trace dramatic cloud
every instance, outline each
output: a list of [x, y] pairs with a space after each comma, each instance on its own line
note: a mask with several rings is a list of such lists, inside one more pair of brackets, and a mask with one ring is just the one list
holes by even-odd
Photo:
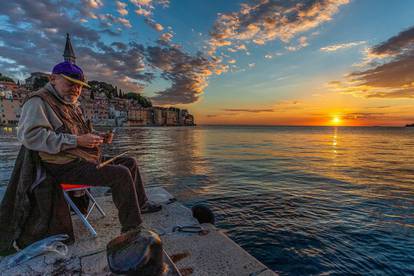
[[83, 47], [79, 48], [79, 63], [84, 64], [84, 68], [85, 72], [89, 72], [89, 79], [95, 79], [105, 81], [112, 83], [120, 83], [123, 87], [133, 91], [137, 91], [149, 82], [153, 81], [154, 75], [149, 72], [144, 72], [145, 68], [145, 48], [141, 45], [134, 43], [125, 44], [118, 42], [108, 46], [98, 42], [97, 47], [99, 47], [99, 51], [95, 51], [87, 47]]
[[[0, 68], [2, 72], [17, 76], [17, 72], [26, 74], [36, 71], [48, 72], [56, 62], [61, 61], [65, 35], [68, 31], [71, 35], [77, 57], [77, 63], [84, 67], [88, 78], [111, 82], [124, 89], [136, 91], [149, 84], [158, 75], [171, 82], [171, 86], [163, 91], [158, 91], [153, 99], [157, 104], [185, 104], [197, 102], [208, 84], [208, 78], [236, 68], [236, 58], [225, 54], [207, 56], [201, 53], [193, 54], [172, 43], [174, 31], [169, 27], [165, 27], [154, 19], [154, 13], [158, 7], [168, 7], [169, 0], [122, 0], [112, 1], [116, 9], [113, 14], [109, 13], [104, 1], [100, 0], [79, 0], [76, 5], [73, 1], [48, 0], [22, 0], [4, 2], [0, 7], [0, 15], [8, 27], [0, 29]], [[229, 52], [243, 52], [249, 55], [248, 48], [253, 44], [262, 45], [272, 40], [278, 39], [297, 49], [308, 46], [307, 34], [297, 35], [318, 26], [322, 23], [329, 21], [341, 5], [347, 4], [349, 0], [321, 0], [295, 1], [253, 0], [242, 6], [238, 12], [220, 15], [211, 33], [210, 46], [214, 48], [227, 46]], [[141, 16], [147, 24], [160, 33], [155, 46], [145, 46], [135, 43], [125, 43], [117, 41], [125, 27], [133, 29], [129, 16]], [[129, 15], [127, 8], [134, 8], [135, 14]], [[249, 67], [256, 66], [252, 62]], [[272, 57], [277, 54], [269, 53]], [[265, 110], [259, 112], [271, 112]]]
[[376, 63], [365, 70], [350, 73], [347, 77], [347, 80], [343, 82], [331, 82], [330, 85], [336, 90], [341, 92], [369, 98], [414, 98], [414, 27], [400, 33], [384, 42], [373, 47], [368, 51], [373, 55], [387, 55], [381, 64]]
[[407, 50], [407, 51], [411, 51], [413, 49], [414, 41], [414, 27], [412, 27], [395, 36], [380, 44], [375, 46], [371, 50], [371, 54], [382, 55], [399, 55]]
[[161, 77], [172, 82], [172, 86], [166, 90], [157, 92], [156, 96], [152, 98], [157, 104], [176, 104], [180, 103], [185, 104], [196, 102], [207, 86], [207, 78], [214, 73], [219, 74], [223, 70], [222, 66], [215, 60], [208, 59], [200, 53], [196, 56], [192, 56], [175, 47], [168, 45], [159, 45], [161, 46], [147, 47], [146, 56], [149, 63], [156, 68], [162, 71]]
[[[120, 86], [134, 91], [140, 89], [144, 83], [151, 81], [153, 76], [150, 72], [144, 73], [144, 48], [136, 44], [126, 44], [119, 42], [114, 43], [110, 46], [103, 44], [100, 38], [101, 32], [84, 26], [79, 22], [70, 17], [68, 13], [63, 11], [71, 10], [74, 16], [84, 11], [74, 9], [71, 5], [53, 1], [26, 1], [22, 0], [17, 3], [8, 2], [0, 5], [0, 15], [7, 15], [7, 24], [14, 26], [6, 31], [0, 29], [0, 52], [3, 57], [7, 58], [8, 64], [4, 60], [0, 60], [1, 71], [14, 76], [24, 77], [20, 74], [26, 74], [37, 71], [49, 72], [56, 63], [63, 60], [62, 54], [65, 43], [65, 32], [71, 33], [77, 57], [77, 63], [83, 67], [89, 79], [96, 79], [111, 82]], [[85, 1], [85, 7], [96, 8], [102, 6], [102, 1]]]
[[346, 43], [329, 45], [324, 47], [320, 48], [320, 51], [327, 52], [333, 52], [344, 49], [350, 48], [356, 46], [361, 45], [367, 43], [364, 41], [355, 41], [357, 42], [352, 42]]
[[[101, 1], [84, 1], [84, 6], [78, 9], [70, 4], [58, 3], [54, 0], [28, 1], [23, 0], [16, 3], [6, 2], [0, 6], [0, 15], [6, 15], [6, 23], [14, 27], [9, 30], [0, 29], [0, 67], [2, 72], [17, 76], [16, 72], [27, 74], [36, 71], [50, 72], [53, 65], [62, 60], [62, 55], [66, 32], [71, 33], [78, 64], [83, 67], [88, 78], [110, 82], [125, 90], [132, 91], [138, 91], [153, 80], [158, 73], [166, 80], [171, 81], [171, 87], [163, 91], [157, 91], [154, 101], [161, 104], [167, 104], [192, 103], [198, 100], [207, 85], [207, 78], [213, 74], [220, 74], [229, 69], [224, 65], [220, 64], [221, 60], [216, 58], [207, 58], [201, 54], [191, 55], [170, 42], [173, 36], [172, 29], [161, 35], [156, 46], [145, 46], [135, 43], [114, 42], [109, 45], [102, 42], [101, 36], [104, 31], [95, 30], [87, 27], [74, 18], [87, 13], [87, 8], [96, 9], [103, 6]], [[100, 20], [109, 24], [118, 23], [130, 27], [129, 21], [123, 17], [118, 17], [107, 13], [97, 15]], [[154, 3], [165, 6], [168, 1], [133, 1], [150, 9]], [[118, 1], [117, 5], [118, 9], [127, 7]], [[153, 22], [159, 31], [163, 29], [160, 24]], [[121, 9], [120, 13], [125, 14]]]
[[[317, 0], [301, 1], [297, 0], [289, 1], [265, 0], [259, 0], [241, 4], [241, 10], [232, 13], [220, 14], [211, 32], [210, 47], [210, 53], [214, 53], [219, 47], [234, 45], [238, 45], [245, 42], [250, 42], [261, 45], [273, 40], [278, 39], [287, 43], [296, 35], [310, 30], [317, 27], [321, 24], [331, 20], [333, 15], [338, 12], [340, 6], [349, 3], [349, 0]], [[302, 41], [302, 45], [306, 44]]]

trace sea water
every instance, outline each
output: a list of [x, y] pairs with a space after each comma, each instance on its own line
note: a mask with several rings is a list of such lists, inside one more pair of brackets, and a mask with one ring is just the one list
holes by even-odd
[[[125, 128], [119, 129], [112, 145], [104, 149], [109, 154], [118, 154], [127, 150], [139, 161], [142, 173], [147, 186], [163, 186], [189, 207], [201, 203], [209, 206], [216, 214], [216, 225], [252, 255], [281, 275], [347, 275], [351, 274], [374, 275], [409, 275], [414, 273], [414, 128], [356, 127], [283, 127], [202, 126], [198, 127], [163, 127]], [[6, 186], [20, 145], [15, 138], [15, 129], [0, 129], [0, 189]]]

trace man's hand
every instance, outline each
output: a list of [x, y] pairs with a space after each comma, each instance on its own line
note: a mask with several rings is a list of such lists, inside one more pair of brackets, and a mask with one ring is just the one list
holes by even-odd
[[113, 140], [114, 134], [113, 132], [107, 132], [104, 136], [104, 143], [109, 144], [111, 144]]
[[98, 146], [102, 144], [103, 142], [103, 138], [100, 136], [92, 134], [88, 133], [90, 134], [86, 134], [79, 136], [77, 136], [77, 142], [78, 146], [86, 147], [89, 148], [93, 148]]

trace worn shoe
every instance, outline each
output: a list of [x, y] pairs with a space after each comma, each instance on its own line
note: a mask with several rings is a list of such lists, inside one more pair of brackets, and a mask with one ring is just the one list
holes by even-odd
[[162, 209], [162, 205], [158, 204], [154, 202], [153, 202], [148, 201], [144, 203], [144, 204], [140, 209], [142, 214], [148, 213], [152, 213], [160, 211]]

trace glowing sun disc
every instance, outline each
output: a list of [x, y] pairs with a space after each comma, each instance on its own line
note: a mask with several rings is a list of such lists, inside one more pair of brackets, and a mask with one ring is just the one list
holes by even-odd
[[332, 119], [332, 123], [337, 125], [338, 124], [342, 123], [341, 122], [341, 121], [340, 117], [336, 116]]

